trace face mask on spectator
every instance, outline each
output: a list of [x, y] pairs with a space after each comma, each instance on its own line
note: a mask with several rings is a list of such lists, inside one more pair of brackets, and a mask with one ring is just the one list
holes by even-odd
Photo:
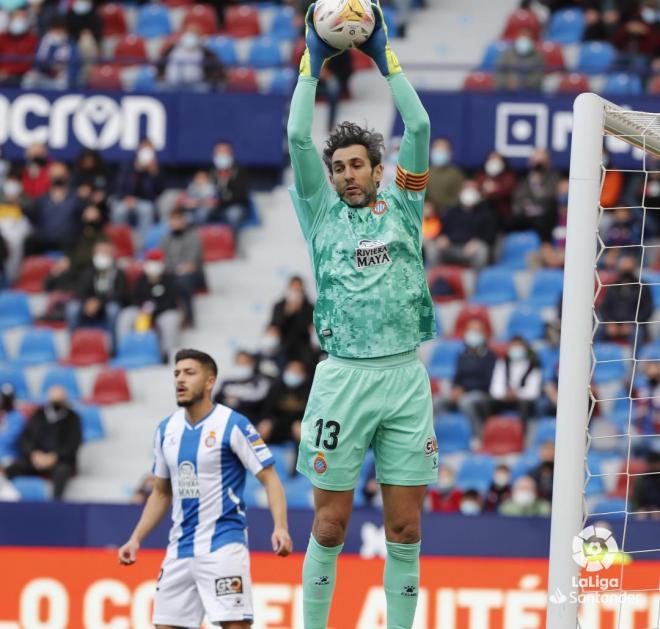
[[244, 364], [234, 365], [233, 376], [236, 380], [241, 381], [247, 380], [251, 377], [253, 373], [253, 369], [251, 366]]
[[500, 471], [495, 473], [493, 479], [494, 485], [499, 488], [503, 488], [508, 486], [510, 482], [510, 477], [509, 473], [504, 471]]
[[533, 504], [535, 500], [535, 494], [533, 491], [525, 489], [515, 490], [512, 494], [512, 499], [515, 504], [521, 506], [529, 506]]
[[20, 17], [16, 17], [11, 20], [9, 24], [9, 30], [10, 34], [15, 35], [20, 35], [24, 34], [28, 31], [29, 25], [28, 21], [24, 18]]
[[511, 361], [519, 361], [524, 360], [527, 356], [527, 352], [524, 346], [520, 345], [514, 345], [509, 348], [508, 352], [508, 356]]
[[487, 175], [491, 177], [495, 177], [502, 173], [504, 169], [504, 163], [501, 159], [497, 158], [489, 158], [485, 163], [485, 171]]
[[5, 196], [10, 197], [16, 197], [20, 195], [22, 191], [22, 186], [18, 181], [12, 180], [7, 180], [3, 185], [3, 192]]
[[104, 253], [100, 253], [93, 256], [93, 264], [95, 268], [100, 271], [105, 271], [111, 268], [113, 264], [113, 258], [109, 255]]
[[478, 515], [481, 510], [480, 505], [476, 501], [470, 500], [465, 500], [460, 503], [460, 512], [465, 515]]
[[67, 36], [65, 32], [57, 31], [52, 32], [48, 33], [48, 37], [49, 41], [53, 44], [61, 44], [67, 41]]
[[514, 44], [515, 51], [520, 55], [526, 56], [531, 53], [534, 47], [534, 42], [529, 36], [521, 35], [515, 39]]
[[434, 166], [444, 166], [450, 163], [451, 159], [451, 153], [444, 149], [434, 149], [431, 153], [431, 164]]
[[304, 376], [294, 371], [285, 371], [282, 377], [284, 384], [289, 388], [296, 388], [303, 384], [304, 380]]
[[47, 157], [37, 156], [32, 158], [28, 161], [28, 165], [32, 165], [40, 168], [46, 165], [47, 161]]
[[267, 334], [262, 337], [260, 345], [261, 351], [269, 355], [271, 355], [279, 347], [280, 343], [280, 339], [277, 335]]
[[90, 12], [92, 8], [92, 3], [87, 0], [74, 0], [72, 7], [73, 12], [79, 15], [82, 15]]
[[202, 184], [194, 184], [193, 193], [198, 196], [203, 198], [212, 197], [215, 195], [215, 189], [212, 183], [204, 183]]
[[181, 44], [184, 48], [188, 49], [192, 49], [196, 48], [199, 44], [199, 37], [196, 33], [190, 32], [185, 32], [181, 37]]
[[139, 149], [137, 153], [137, 161], [139, 165], [145, 166], [151, 163], [155, 157], [155, 151], [150, 147], [146, 146]]
[[44, 0], [27, 0], [27, 4], [30, 5], [40, 5], [42, 4]]
[[147, 276], [154, 277], [158, 277], [162, 274], [164, 269], [164, 265], [162, 262], [155, 260], [148, 260], [144, 265], [144, 271]]
[[67, 186], [67, 179], [64, 177], [53, 177], [55, 178], [51, 179], [51, 184], [53, 187], [57, 187], [62, 188]]
[[462, 206], [466, 208], [472, 208], [476, 205], [481, 201], [481, 196], [478, 190], [471, 187], [462, 189], [459, 196], [459, 200]]
[[649, 181], [646, 187], [646, 196], [654, 198], [660, 196], [660, 181], [651, 180], [653, 181]]
[[225, 153], [221, 153], [214, 156], [214, 164], [217, 170], [225, 170], [231, 168], [233, 165], [233, 157], [230, 155]]
[[646, 6], [641, 9], [641, 17], [644, 22], [648, 24], [653, 24], [656, 20], [656, 11], [652, 7]]
[[473, 348], [479, 347], [485, 342], [485, 338], [484, 334], [478, 331], [474, 330], [470, 330], [465, 333], [464, 339], [467, 346]]

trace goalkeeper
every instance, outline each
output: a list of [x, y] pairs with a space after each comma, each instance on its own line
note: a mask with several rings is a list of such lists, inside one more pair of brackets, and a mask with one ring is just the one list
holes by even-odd
[[413, 623], [418, 593], [421, 512], [427, 485], [437, 477], [437, 446], [434, 436], [430, 387], [426, 370], [415, 354], [420, 343], [434, 337], [434, 314], [424, 272], [421, 249], [422, 210], [427, 179], [430, 126], [428, 116], [390, 48], [380, 7], [372, 5], [377, 19], [374, 32], [361, 49], [373, 59], [386, 80], [405, 125], [395, 182], [381, 192], [383, 135], [349, 122], [338, 125], [328, 140], [322, 156], [330, 174], [331, 187], [311, 137], [316, 87], [324, 61], [340, 52], [324, 43], [313, 29], [313, 4], [307, 14], [306, 50], [301, 61], [300, 76], [292, 99], [288, 127], [288, 140], [295, 181], [291, 195], [304, 236], [308, 243], [318, 290], [314, 319], [320, 342], [330, 358], [318, 366], [302, 426], [298, 470], [314, 484], [315, 517], [303, 568], [304, 629], [325, 629], [335, 583], [336, 561], [341, 550], [352, 508], [353, 494], [366, 452], [371, 445], [375, 455], [377, 479], [382, 485], [387, 552], [384, 575], [388, 629], [409, 629]]

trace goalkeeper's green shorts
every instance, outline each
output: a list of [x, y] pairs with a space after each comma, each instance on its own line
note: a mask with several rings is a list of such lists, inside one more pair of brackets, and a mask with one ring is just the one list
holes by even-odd
[[345, 359], [332, 356], [317, 366], [313, 384], [303, 421], [297, 469], [311, 480], [312, 484], [322, 489], [339, 491], [355, 489], [358, 481], [362, 464], [369, 447], [374, 447], [376, 479], [379, 483], [406, 486], [424, 485], [436, 482], [438, 466], [438, 450], [434, 432], [432, 402], [429, 378], [425, 368], [414, 352], [373, 359]]

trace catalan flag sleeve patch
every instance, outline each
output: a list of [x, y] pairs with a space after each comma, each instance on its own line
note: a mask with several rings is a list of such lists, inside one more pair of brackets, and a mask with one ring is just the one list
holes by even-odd
[[424, 173], [418, 174], [408, 172], [399, 165], [397, 165], [396, 176], [396, 184], [400, 189], [412, 191], [423, 191], [427, 185], [429, 177], [429, 168]]

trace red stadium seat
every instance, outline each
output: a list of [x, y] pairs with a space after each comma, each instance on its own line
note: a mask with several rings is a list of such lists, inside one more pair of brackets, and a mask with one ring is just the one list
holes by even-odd
[[233, 258], [235, 255], [235, 251], [233, 233], [229, 227], [221, 225], [208, 225], [200, 228], [199, 233], [202, 244], [203, 257], [205, 262], [209, 262]]
[[125, 370], [119, 369], [104, 369], [98, 373], [94, 382], [92, 396], [89, 401], [89, 403], [101, 405], [106, 405], [131, 401], [131, 395]]
[[69, 357], [63, 363], [68, 365], [80, 367], [107, 363], [109, 359], [108, 342], [107, 334], [103, 330], [88, 328], [82, 328], [74, 331], [71, 336]]
[[464, 90], [476, 92], [477, 91], [492, 91], [494, 88], [494, 78], [491, 73], [475, 71], [477, 72], [472, 72], [466, 76], [463, 85]]
[[472, 319], [479, 319], [484, 324], [487, 338], [492, 337], [492, 326], [487, 307], [480, 305], [466, 304], [459, 313], [455, 323], [454, 330], [452, 336], [454, 338], [463, 338], [467, 324]]
[[218, 32], [217, 15], [212, 6], [203, 4], [196, 4], [187, 8], [182, 25], [182, 31], [191, 26], [196, 26], [203, 35], [213, 35]]
[[653, 95], [660, 94], [660, 75], [655, 75], [657, 76], [652, 77], [648, 85], [647, 89], [648, 93]]
[[303, 54], [306, 47], [306, 43], [304, 37], [300, 37], [293, 44], [291, 53], [290, 62], [293, 67], [298, 68], [301, 59]]
[[225, 17], [224, 34], [236, 37], [253, 37], [261, 34], [258, 10], [252, 6], [242, 5], [228, 6], [225, 12]]
[[117, 66], [109, 64], [93, 65], [89, 71], [88, 80], [88, 88], [96, 90], [121, 90], [123, 86], [121, 81], [120, 68]]
[[109, 224], [104, 227], [104, 232], [107, 237], [113, 244], [115, 251], [115, 258], [132, 258], [134, 255], [134, 250], [133, 237], [131, 229], [128, 225], [122, 224]]
[[229, 68], [227, 72], [227, 90], [231, 92], [258, 92], [259, 89], [255, 70], [251, 68]]
[[125, 264], [122, 268], [126, 276], [128, 285], [132, 289], [136, 282], [138, 278], [143, 272], [143, 262], [136, 260], [128, 260], [127, 264]]
[[31, 293], [37, 293], [43, 291], [43, 283], [55, 263], [53, 258], [46, 256], [29, 256], [23, 260], [20, 269], [18, 278], [14, 286], [15, 289]]
[[104, 38], [109, 37], [126, 35], [128, 31], [127, 23], [123, 5], [118, 3], [110, 3], [106, 4], [101, 4], [98, 8], [102, 22], [102, 32]]
[[[463, 268], [455, 266], [438, 266], [430, 270], [427, 276], [428, 283], [434, 302], [439, 303], [444, 303], [456, 300], [463, 300], [465, 297], [465, 292], [463, 284]], [[449, 294], [447, 288], [450, 290]]]
[[358, 49], [352, 48], [350, 51], [352, 62], [352, 66], [354, 71], [365, 70], [369, 70], [373, 68], [374, 64], [372, 60], [365, 54]]
[[121, 38], [117, 43], [114, 52], [114, 58], [123, 65], [139, 65], [147, 59], [147, 50], [144, 40], [139, 36], [132, 33]]
[[557, 91], [561, 93], [575, 93], [588, 92], [590, 89], [589, 80], [587, 76], [579, 73], [571, 73], [563, 76], [559, 84]]
[[[617, 497], [625, 497], [628, 491], [628, 477], [625, 473], [627, 470], [625, 461], [624, 460], [619, 471], [621, 473], [617, 478], [617, 483], [613, 495]], [[645, 460], [631, 458], [630, 461], [628, 470], [631, 475], [635, 474], [641, 474], [647, 472], [647, 464]], [[629, 492], [632, 496], [634, 483], [637, 477], [631, 476]]]
[[483, 444], [482, 451], [492, 455], [499, 456], [522, 452], [524, 446], [523, 429], [522, 423], [519, 418], [507, 416], [492, 416], [486, 420], [483, 430], [482, 439]]
[[544, 56], [544, 66], [546, 72], [555, 72], [564, 70], [565, 63], [562, 46], [555, 42], [545, 41], [540, 44], [539, 48]]
[[541, 27], [538, 19], [532, 11], [524, 9], [518, 9], [509, 15], [503, 32], [500, 39], [509, 40], [515, 39], [521, 30], [525, 28], [532, 30], [534, 39], [538, 40], [540, 35]]
[[168, 7], [172, 8], [179, 7], [186, 7], [194, 4], [194, 0], [163, 0], [163, 4]]

